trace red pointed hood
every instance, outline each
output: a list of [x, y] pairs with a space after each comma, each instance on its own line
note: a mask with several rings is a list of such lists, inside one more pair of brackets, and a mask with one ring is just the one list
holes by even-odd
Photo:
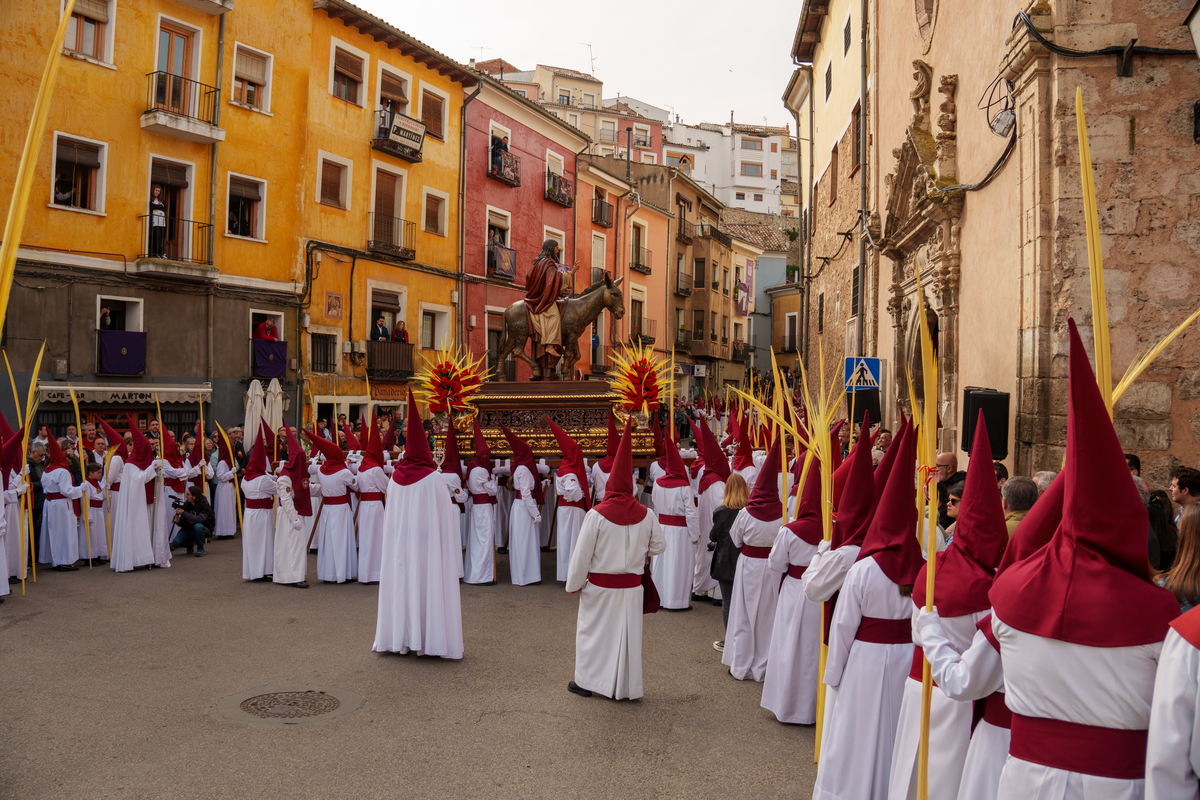
[[624, 431], [614, 458], [613, 468], [606, 485], [604, 498], [594, 509], [610, 522], [617, 525], [633, 525], [642, 522], [649, 510], [633, 497], [631, 417], [626, 420]]
[[651, 415], [650, 427], [653, 438], [654, 456], [655, 459], [661, 459], [665, 454], [662, 431], [658, 421], [658, 416], [656, 412], [655, 414]]
[[396, 419], [394, 415], [390, 419], [388, 428], [382, 437], [381, 448], [386, 453], [391, 451], [395, 445], [396, 423]]
[[664, 441], [665, 457], [659, 462], [666, 473], [656, 480], [656, 484], [665, 489], [690, 487], [687, 470], [681, 457], [676, 443], [673, 438], [669, 437]]
[[1073, 319], [1069, 321], [1070, 351], [1069, 398], [1065, 464], [1063, 471], [1063, 518], [1047, 546], [1009, 569], [995, 581], [990, 597], [997, 617], [1015, 629], [1038, 636], [1093, 647], [1139, 646], [1163, 641], [1170, 622], [1180, 614], [1174, 595], [1153, 583], [1147, 548], [1149, 519], [1127, 468], [1122, 450]]
[[[895, 468], [891, 473], [867, 531], [858, 560], [873, 556], [889, 580], [898, 585], [914, 584], [924, 561], [916, 533], [917, 527], [916, 491], [913, 475], [909, 468]], [[899, 445], [898, 459], [901, 465], [915, 463], [916, 449], [915, 429], [911, 427]], [[861, 494], [872, 494], [868, 490]]]
[[129, 457], [129, 452], [124, 440], [123, 436], [102, 419], [98, 421], [109, 448], [115, 445], [117, 449], [114, 454], [121, 457], [123, 461], [128, 461]]
[[345, 437], [348, 451], [362, 451], [363, 447], [353, 430], [344, 421], [341, 425], [344, 437]]
[[582, 451], [577, 442], [568, 434], [547, 417], [546, 419], [560, 447], [561, 457], [559, 472], [565, 474], [571, 474], [575, 476], [584, 494], [585, 509], [590, 507], [588, 495], [588, 484], [586, 471], [584, 467], [584, 459]]
[[191, 451], [187, 453], [186, 462], [189, 466], [194, 467], [200, 465], [204, 459], [204, 441], [203, 434], [198, 421], [197, 423], [194, 443]]
[[[847, 424], [847, 420], [843, 419], [836, 422], [830, 433], [832, 443], [833, 467], [835, 470], [842, 464], [841, 445], [837, 438], [841, 428]], [[837, 504], [835, 499], [834, 505], [836, 509]]]
[[127, 421], [133, 440], [133, 452], [125, 461], [138, 469], [144, 470], [150, 466], [154, 459], [154, 449], [147, 438], [138, 428], [131, 417], [127, 416]]
[[272, 465], [278, 453], [278, 440], [276, 435], [267, 423], [265, 419], [260, 420], [260, 435], [263, 443], [264, 453], [268, 464]]
[[1033, 555], [1050, 541], [1062, 521], [1065, 480], [1058, 474], [1017, 526], [1005, 551], [997, 571], [997, 576], [1008, 568]]
[[[363, 459], [359, 466], [359, 471], [375, 468], [382, 468], [386, 462], [383, 451], [383, 447], [374, 413], [372, 412], [369, 429], [366, 434], [366, 447], [363, 452]], [[454, 454], [457, 460], [457, 449]]]
[[417, 403], [410, 387], [408, 395], [408, 416], [406, 420], [406, 448], [404, 454], [394, 469], [392, 480], [399, 485], [408, 486], [418, 482], [436, 471], [436, 467], [431, 454]]
[[748, 513], [757, 520], [765, 522], [778, 521], [782, 524], [784, 514], [779, 485], [781, 440], [776, 438], [759, 470], [746, 507]]
[[48, 460], [44, 472], [52, 472], [59, 469], [69, 469], [69, 464], [55, 436], [51, 434], [47, 436]]
[[716, 438], [706, 424], [700, 424], [698, 428], [700, 451], [704, 458], [705, 471], [699, 489], [701, 494], [716, 483], [724, 483], [729, 477], [731, 473], [729, 463]]
[[490, 473], [492, 467], [490, 450], [477, 419], [473, 418], [472, 422], [473, 426], [473, 439], [475, 455], [474, 459], [470, 462], [469, 467], [471, 469], [478, 467], [486, 470]]
[[738, 446], [733, 459], [732, 470], [737, 471], [753, 466], [753, 454], [754, 448], [750, 440], [747, 430], [748, 426], [739, 426], [737, 432], [737, 438]]
[[183, 459], [178, 452], [178, 446], [170, 430], [164, 426], [160, 426], [160, 431], [162, 439], [163, 455], [164, 460], [171, 466], [178, 468], [183, 466]]
[[243, 480], [248, 481], [267, 475], [267, 463], [265, 433], [261, 425], [250, 454], [243, 476]]
[[821, 516], [821, 488], [820, 465], [814, 458], [811, 464], [798, 500], [797, 518], [786, 526], [792, 533], [811, 545], [818, 545], [823, 538], [823, 528]]
[[312, 516], [311, 493], [310, 495], [307, 457], [302, 446], [284, 419], [284, 426], [287, 446], [288, 460], [281, 470], [280, 474], [289, 478], [292, 484], [293, 500], [297, 513], [301, 516], [307, 517]]
[[[946, 617], [965, 616], [990, 609], [991, 605], [988, 595], [1004, 550], [1008, 543], [1008, 535], [993, 466], [992, 454], [982, 411], [980, 411], [964, 488], [952, 542], [946, 550], [936, 554], [936, 580], [934, 601], [940, 615]], [[926, 600], [926, 564], [918, 576], [913, 595], [914, 604], [924, 607]]]
[[333, 475], [347, 468], [343, 452], [337, 444], [326, 439], [318, 433], [312, 430], [304, 430], [313, 448], [323, 456], [323, 461], [319, 468], [321, 473], [327, 475]]
[[693, 421], [689, 418], [688, 423], [691, 429], [697, 453], [697, 455], [690, 467], [690, 474], [693, 479], [696, 478], [704, 467], [704, 454], [702, 438], [698, 428]]
[[23, 427], [6, 439], [3, 446], [0, 450], [0, 480], [5, 491], [7, 491], [10, 476], [13, 471], [20, 473], [24, 468], [21, 455], [25, 429]]
[[[889, 474], [895, 462], [897, 451], [895, 447], [889, 447], [874, 472], [875, 493], [877, 498], [881, 497]], [[893, 439], [893, 443], [903, 438], [909, 424], [909, 419], [900, 411], [901, 423], [898, 430]]]
[[515, 476], [516, 467], [524, 466], [528, 469], [534, 481], [533, 495], [536, 502], [539, 506], [545, 501], [541, 486], [541, 482], [536, 460], [528, 444], [504, 425], [500, 424], [501, 429], [513, 451], [512, 460], [512, 472]]
[[446, 473], [462, 476], [462, 464], [458, 446], [457, 433], [452, 422], [445, 435], [444, 448], [444, 456], [441, 470]]
[[727, 430], [727, 435], [720, 442], [722, 449], [727, 447], [734, 442], [739, 440], [740, 432], [744, 427], [741, 420], [741, 414], [740, 410], [736, 414], [731, 413]]
[[610, 410], [607, 422], [608, 426], [605, 457], [597, 463], [602, 472], [608, 474], [612, 472], [613, 461], [620, 442], [620, 435], [616, 428], [615, 419]]
[[0, 442], [7, 442], [14, 434], [14, 432], [5, 416], [0, 413]]
[[843, 484], [844, 490], [842, 505], [834, 522], [831, 543], [833, 549], [847, 545], [862, 545], [877, 508], [869, 443], [863, 440], [867, 437], [861, 437], [840, 469], [844, 473]]

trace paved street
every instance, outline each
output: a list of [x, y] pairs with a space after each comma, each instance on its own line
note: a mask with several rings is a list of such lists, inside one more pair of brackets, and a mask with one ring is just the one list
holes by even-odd
[[[41, 571], [23, 599], [16, 590], [0, 608], [0, 720], [0, 797], [5, 798], [492, 798], [715, 798], [752, 794], [757, 798], [799, 798], [811, 793], [813, 729], [781, 725], [759, 705], [761, 686], [730, 679], [710, 643], [721, 636], [720, 608], [704, 604], [687, 613], [661, 613], [645, 618], [645, 698], [634, 703], [580, 698], [565, 691], [573, 672], [575, 601], [555, 582], [533, 587], [462, 587], [466, 656], [460, 663], [371, 653], [377, 588], [314, 582], [315, 557], [310, 557], [308, 591], [240, 580], [241, 541], [213, 543], [204, 559], [178, 555], [170, 569], [115, 575], [106, 568], [67, 573]], [[347, 690], [366, 699], [359, 709], [335, 719], [271, 728], [218, 718], [216, 704], [227, 696], [285, 684]], [[543, 574], [553, 576], [553, 553], [543, 554]]]

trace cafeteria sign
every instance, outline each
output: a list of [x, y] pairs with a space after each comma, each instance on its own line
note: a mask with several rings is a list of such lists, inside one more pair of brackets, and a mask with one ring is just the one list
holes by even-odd
[[420, 153], [423, 145], [423, 141], [426, 131], [425, 124], [401, 114], [394, 114], [389, 131], [389, 138], [396, 143], [409, 147]]

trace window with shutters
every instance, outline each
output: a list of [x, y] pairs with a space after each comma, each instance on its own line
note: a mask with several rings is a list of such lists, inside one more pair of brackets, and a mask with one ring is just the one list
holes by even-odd
[[362, 104], [360, 99], [363, 81], [364, 59], [340, 47], [334, 47], [333, 81], [332, 94], [348, 102], [358, 105]]
[[409, 101], [409, 94], [408, 81], [403, 77], [384, 68], [380, 73], [379, 96], [379, 102], [381, 110], [408, 115]]
[[437, 319], [437, 315], [431, 311], [422, 311], [421, 339], [421, 347], [424, 349], [434, 349], [435, 345], [435, 336]]
[[264, 182], [247, 176], [237, 176], [231, 173], [229, 177], [227, 205], [227, 226], [226, 231], [227, 235], [249, 238], [261, 241], [265, 239], [262, 209], [266, 186]]
[[449, 195], [425, 187], [424, 192], [424, 199], [423, 230], [428, 233], [444, 236], [448, 234], [447, 212], [449, 203]]
[[344, 167], [341, 165], [328, 160], [322, 161], [320, 184], [320, 202], [340, 208], [345, 208], [342, 191]]
[[269, 89], [272, 61], [272, 57], [239, 44], [235, 48], [234, 71], [231, 98], [231, 102], [258, 110], [269, 111]]
[[103, 197], [104, 161], [108, 147], [103, 143], [56, 134], [54, 172], [51, 204], [55, 206], [103, 212]]
[[110, 8], [109, 0], [76, 0], [72, 15], [69, 21], [63, 45], [64, 50], [106, 62], [106, 28], [109, 24]]
[[445, 126], [444, 122], [445, 112], [445, 98], [426, 89], [422, 92], [421, 105], [421, 120], [426, 126], [426, 135], [443, 141], [445, 137]]

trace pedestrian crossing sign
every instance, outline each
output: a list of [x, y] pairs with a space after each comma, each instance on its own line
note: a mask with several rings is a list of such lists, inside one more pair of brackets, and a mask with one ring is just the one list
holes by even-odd
[[844, 366], [845, 388], [847, 392], [852, 392], [866, 390], [880, 390], [881, 359], [877, 358], [857, 357], [846, 357]]

